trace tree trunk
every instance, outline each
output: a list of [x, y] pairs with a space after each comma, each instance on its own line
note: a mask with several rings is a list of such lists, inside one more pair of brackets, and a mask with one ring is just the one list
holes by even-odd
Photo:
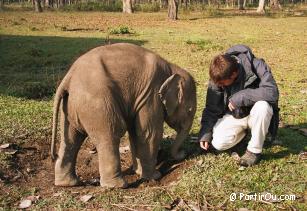
[[265, 12], [265, 0], [259, 0], [259, 5], [257, 9], [257, 13], [261, 13], [264, 14]]
[[283, 8], [281, 6], [279, 0], [270, 0], [270, 6], [272, 10], [279, 10]]
[[169, 3], [168, 6], [168, 17], [173, 20], [177, 20], [178, 18], [178, 0], [169, 0], [168, 3]]
[[133, 13], [132, 4], [132, 0], [123, 0], [123, 13], [129, 13], [129, 14]]
[[4, 6], [4, 0], [0, 0], [0, 11], [2, 11]]
[[240, 10], [244, 10], [244, 8], [243, 3], [244, 5], [244, 0], [238, 0], [238, 9]]
[[34, 0], [35, 12], [42, 12], [43, 11], [42, 8], [41, 4], [41, 0]]

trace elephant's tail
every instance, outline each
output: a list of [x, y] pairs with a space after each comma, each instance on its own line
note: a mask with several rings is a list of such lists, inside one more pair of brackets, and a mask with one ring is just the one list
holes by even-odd
[[53, 117], [52, 134], [51, 151], [51, 155], [52, 161], [55, 161], [57, 159], [56, 146], [57, 129], [58, 117], [59, 108], [61, 104], [62, 99], [68, 94], [67, 90], [68, 84], [70, 77], [70, 73], [68, 73], [64, 78], [57, 90], [54, 98], [53, 111]]

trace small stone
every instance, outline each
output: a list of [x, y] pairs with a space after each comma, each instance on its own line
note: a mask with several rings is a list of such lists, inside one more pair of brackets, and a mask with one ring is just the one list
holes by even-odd
[[21, 209], [25, 209], [30, 207], [32, 205], [32, 201], [28, 199], [24, 200], [23, 199], [19, 205], [20, 210]]
[[6, 144], [4, 144], [0, 145], [0, 149], [6, 149], [10, 147], [10, 144], [8, 143]]

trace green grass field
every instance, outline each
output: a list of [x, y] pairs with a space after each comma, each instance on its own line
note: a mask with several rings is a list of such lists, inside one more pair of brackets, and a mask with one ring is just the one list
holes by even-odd
[[[52, 97], [58, 84], [72, 62], [83, 53], [96, 46], [108, 43], [125, 42], [134, 43], [152, 50], [168, 60], [188, 70], [194, 77], [197, 82], [198, 107], [191, 133], [195, 136], [198, 132], [201, 114], [205, 101], [209, 62], [213, 56], [233, 45], [239, 43], [249, 45], [256, 56], [264, 58], [271, 67], [280, 92], [281, 120], [283, 124], [279, 131], [279, 139], [283, 144], [267, 147], [264, 151], [263, 160], [255, 167], [240, 170], [234, 160], [226, 153], [218, 154], [197, 154], [199, 147], [187, 140], [184, 146], [191, 156], [184, 161], [180, 168], [179, 176], [176, 180], [163, 185], [159, 184], [124, 190], [104, 190], [98, 187], [76, 188], [62, 188], [63, 195], [59, 198], [53, 196], [55, 190], [52, 183], [40, 189], [40, 184], [17, 185], [12, 182], [5, 183], [0, 179], [0, 209], [16, 209], [21, 199], [33, 194], [42, 196], [31, 208], [36, 209], [54, 208], [59, 209], [96, 209], [100, 208], [118, 210], [165, 210], [174, 207], [178, 210], [192, 210], [196, 207], [219, 210], [235, 210], [242, 208], [257, 210], [306, 210], [306, 182], [307, 174], [306, 157], [299, 153], [305, 152], [307, 147], [307, 139], [299, 130], [307, 127], [307, 17], [265, 16], [266, 17], [249, 15], [208, 17], [202, 13], [192, 13], [180, 14], [180, 21], [167, 21], [165, 13], [138, 13], [126, 16], [120, 13], [83, 12], [45, 12], [41, 14], [35, 14], [31, 12], [2, 12], [0, 16], [0, 144], [11, 143], [22, 146], [28, 142], [34, 145], [38, 143], [48, 146], [51, 140]], [[229, 197], [232, 192], [250, 194], [267, 192], [278, 195], [287, 194], [295, 194], [297, 199], [277, 202], [268, 201], [240, 200], [230, 201]], [[14, 168], [18, 155], [11, 155], [0, 151], [0, 178], [4, 178], [7, 171]], [[94, 198], [85, 204], [79, 200], [80, 194], [93, 193]], [[120, 34], [121, 28], [131, 33]], [[170, 134], [175, 133], [167, 128], [166, 133]], [[18, 184], [26, 182], [21, 179]]]

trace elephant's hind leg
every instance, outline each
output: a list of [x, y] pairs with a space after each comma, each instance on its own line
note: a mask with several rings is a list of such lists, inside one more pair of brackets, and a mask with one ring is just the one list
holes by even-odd
[[128, 186], [127, 182], [123, 179], [121, 170], [120, 159], [119, 146], [120, 138], [116, 137], [112, 134], [105, 133], [101, 133], [100, 135], [97, 134], [93, 136], [89, 136], [95, 140], [96, 146], [98, 153], [99, 166], [100, 178], [100, 185], [103, 187], [108, 187], [125, 188]]
[[79, 182], [75, 169], [76, 161], [78, 152], [86, 136], [78, 131], [69, 123], [65, 117], [65, 118], [62, 122], [65, 129], [62, 129], [61, 136], [61, 141], [59, 150], [58, 154], [58, 158], [55, 165], [55, 186], [76, 186]]

